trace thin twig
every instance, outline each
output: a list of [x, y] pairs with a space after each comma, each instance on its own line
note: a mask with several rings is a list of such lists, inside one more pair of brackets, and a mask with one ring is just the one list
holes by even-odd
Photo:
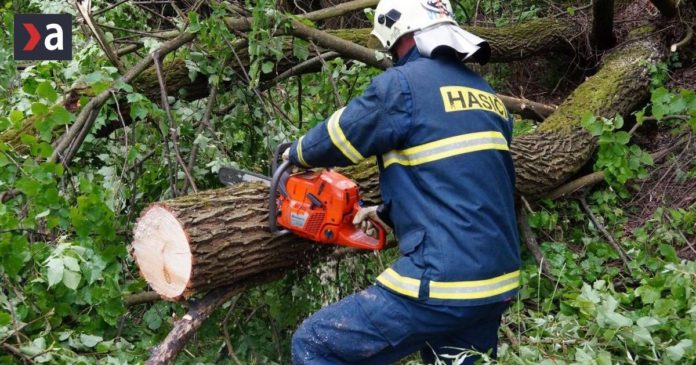
[[155, 53], [153, 56], [153, 61], [158, 79], [159, 80], [162, 103], [165, 110], [169, 124], [169, 130], [176, 158], [186, 177], [194, 193], [197, 193], [197, 187], [193, 178], [190, 172], [182, 158], [178, 145], [178, 134], [177, 130], [168, 100], [165, 82], [160, 63], [161, 59], [159, 54]]
[[229, 309], [223, 321], [223, 333], [225, 342], [228, 352], [230, 358], [238, 365], [243, 365], [239, 359], [236, 355], [230, 338], [228, 327], [228, 323], [230, 315], [232, 314], [241, 295], [238, 295], [233, 299]]
[[116, 3], [105, 8], [92, 13], [93, 16], [96, 16], [108, 11], [116, 7], [117, 7], [126, 2], [130, 0], [121, 0]]
[[321, 54], [296, 65], [285, 71], [271, 80], [261, 84], [260, 90], [266, 90], [279, 83], [293, 76], [297, 76], [314, 69], [319, 65], [325, 63], [321, 61], [334, 59], [340, 56], [339, 52], [331, 51]]
[[[329, 75], [329, 80], [332, 86], [332, 89], [334, 93], [335, 101], [337, 109], [343, 107], [344, 104], [341, 97], [335, 80], [333, 74]], [[314, 42], [310, 42], [320, 62], [326, 70], [330, 70], [329, 69], [328, 65], [320, 52], [317, 46]]]
[[[215, 100], [217, 96], [218, 88], [217, 86], [213, 86], [209, 95], [207, 104], [205, 112], [203, 118], [198, 127], [195, 134], [196, 138], [203, 133], [203, 129], [210, 128], [210, 119], [213, 108], [215, 104]], [[188, 167], [187, 165], [189, 171], [193, 171], [194, 165], [196, 161], [198, 150], [198, 144], [194, 142], [189, 156]], [[182, 190], [185, 194], [188, 188], [188, 180], [184, 186]]]
[[680, 48], [688, 44], [691, 40], [693, 36], [693, 31], [691, 27], [692, 26], [687, 25], [687, 32], [686, 36], [682, 40], [677, 43], [673, 44], [670, 48], [670, 52], [675, 52]]
[[598, 220], [587, 203], [584, 195], [579, 197], [582, 208], [595, 227], [601, 232], [618, 253], [626, 268], [630, 270], [629, 267], [630, 258], [627, 255], [623, 248], [619, 245], [611, 234], [607, 230]]
[[99, 45], [111, 62], [118, 70], [121, 75], [126, 73], [125, 67], [120, 59], [111, 46], [107, 43], [105, 35], [92, 19], [90, 4], [90, 1], [84, 4], [77, 0], [75, 2], [75, 6], [83, 21]]
[[682, 231], [677, 228], [674, 222], [670, 216], [665, 212], [664, 215], [670, 223], [671, 225], [675, 227], [680, 236], [683, 240], [694, 253], [696, 253], [696, 249], [683, 233]]
[[20, 350], [10, 344], [4, 343], [2, 345], [3, 348], [15, 356], [19, 359], [25, 364], [35, 364], [35, 362], [28, 356], [22, 353]]

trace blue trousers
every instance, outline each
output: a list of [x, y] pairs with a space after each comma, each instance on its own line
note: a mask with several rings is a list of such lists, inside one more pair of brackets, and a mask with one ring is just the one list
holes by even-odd
[[400, 296], [376, 285], [363, 290], [319, 311], [304, 321], [292, 337], [292, 364], [297, 365], [313, 365], [368, 364], [383, 365], [390, 364], [419, 350], [425, 364], [433, 364], [436, 358], [447, 364], [474, 364], [479, 357], [472, 355], [453, 363], [453, 357], [469, 349], [496, 356], [497, 333], [502, 315], [509, 305], [508, 301], [479, 306], [463, 307], [429, 305]]

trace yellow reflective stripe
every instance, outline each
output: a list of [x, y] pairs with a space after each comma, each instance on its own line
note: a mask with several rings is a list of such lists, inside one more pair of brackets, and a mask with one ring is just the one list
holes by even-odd
[[419, 297], [420, 280], [401, 276], [397, 272], [390, 268], [388, 268], [377, 277], [377, 281], [388, 288], [396, 292], [410, 297], [417, 298]]
[[480, 299], [495, 296], [513, 290], [519, 286], [519, 271], [510, 273], [493, 278], [484, 280], [453, 282], [442, 282], [432, 281], [429, 283], [430, 287], [430, 298], [441, 299]]
[[[489, 279], [470, 281], [444, 282], [429, 281], [429, 297], [435, 299], [479, 299], [491, 297], [511, 291], [519, 286], [519, 279], [520, 271], [513, 272]], [[377, 279], [378, 282], [395, 292], [414, 298], [418, 298], [421, 281], [417, 279], [402, 276], [392, 269], [390, 268], [381, 273]]]
[[457, 155], [485, 150], [509, 150], [507, 141], [501, 132], [494, 131], [472, 133], [451, 137], [402, 150], [395, 150], [388, 153], [383, 156], [384, 164], [385, 168], [394, 163], [410, 166], [417, 165], [438, 160]]
[[303, 143], [304, 136], [302, 136], [298, 142], [297, 144], [296, 151], [298, 158], [301, 164], [306, 167], [310, 167], [310, 165], [304, 160], [302, 152], [302, 141]]
[[507, 120], [509, 116], [502, 100], [495, 95], [484, 91], [468, 87], [454, 86], [440, 87], [441, 94], [443, 101], [445, 112], [453, 112], [473, 110], [483, 110], [492, 112]]
[[335, 112], [330, 118], [327, 124], [328, 133], [334, 145], [351, 161], [356, 164], [363, 160], [364, 158], [350, 142], [346, 137], [339, 125], [340, 118], [345, 108], [342, 108]]

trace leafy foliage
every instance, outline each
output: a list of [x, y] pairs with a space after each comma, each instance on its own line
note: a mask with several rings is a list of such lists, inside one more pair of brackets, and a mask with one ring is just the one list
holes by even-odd
[[[183, 173], [175, 161], [167, 116], [160, 104], [134, 85], [116, 81], [119, 75], [95, 41], [75, 26], [73, 61], [18, 63], [11, 58], [13, 13], [74, 12], [71, 1], [4, 1], [0, 12], [0, 134], [0, 195], [11, 196], [0, 205], [0, 343], [13, 346], [37, 363], [80, 364], [121, 364], [142, 362], [187, 310], [180, 304], [158, 302], [126, 307], [124, 297], [147, 290], [126, 250], [135, 219], [146, 204], [185, 192]], [[587, 116], [582, 123], [600, 142], [595, 169], [604, 171], [611, 188], [599, 188], [588, 197], [591, 207], [633, 260], [623, 269], [613, 249], [574, 201], [543, 201], [529, 217], [529, 224], [543, 240], [542, 249], [558, 281], [541, 276], [531, 256], [525, 254], [523, 290], [506, 319], [500, 364], [582, 364], [689, 363], [696, 360], [695, 264], [678, 258], [674, 248], [696, 234], [694, 205], [687, 209], [662, 208], [630, 235], [622, 230], [632, 211], [621, 204], [628, 195], [626, 183], [642, 177], [651, 164], [650, 156], [631, 143], [622, 117], [607, 119]], [[165, 59], [165, 69], [183, 62], [192, 81], [202, 76], [218, 93], [210, 109], [207, 100], [187, 101], [183, 91], [168, 95], [181, 153], [185, 158], [198, 151], [191, 170], [200, 190], [219, 186], [215, 174], [223, 164], [267, 172], [269, 156], [277, 144], [298, 137], [364, 90], [378, 71], [356, 62], [337, 59], [323, 63], [321, 72], [296, 76], [264, 91], [264, 83], [274, 76], [278, 63], [304, 61], [319, 52], [311, 43], [275, 36], [287, 28], [290, 18], [277, 9], [277, 1], [246, 2], [253, 22], [247, 39], [229, 31], [220, 20], [231, 13], [223, 3], [211, 1], [205, 11], [187, 13], [172, 26], [197, 34], [197, 41]], [[316, 310], [374, 282], [374, 277], [399, 256], [395, 249], [382, 254], [357, 256], [290, 273], [285, 279], [244, 293], [213, 314], [176, 362], [181, 363], [236, 364], [225, 341], [244, 364], [288, 364], [290, 335], [301, 321]], [[666, 64], [656, 67], [650, 106], [636, 116], [639, 123], [649, 123], [648, 117], [679, 134], [696, 130], [696, 97], [693, 90], [671, 90], [665, 84]], [[109, 2], [94, 0], [93, 11], [109, 42], [119, 39], [142, 41], [144, 51], [120, 57], [129, 68], [164, 41], [157, 37], [131, 34], [117, 29], [159, 30], [152, 14], [129, 1], [103, 13]], [[69, 168], [46, 160], [54, 152], [53, 144], [91, 97], [109, 88], [114, 91]], [[543, 15], [546, 2], [459, 1], [457, 18], [474, 23], [474, 12], [503, 24]], [[95, 135], [98, 129], [120, 120], [126, 114], [133, 122], [105, 137]], [[0, 363], [21, 363], [15, 355], [0, 351]], [[516, 125], [516, 134], [529, 132], [535, 127], [527, 122]], [[500, 77], [494, 83], [504, 85]]]

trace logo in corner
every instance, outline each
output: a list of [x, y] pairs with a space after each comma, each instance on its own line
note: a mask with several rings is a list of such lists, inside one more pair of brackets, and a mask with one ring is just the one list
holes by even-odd
[[14, 60], [72, 60], [72, 16], [69, 14], [15, 14], [14, 19]]

